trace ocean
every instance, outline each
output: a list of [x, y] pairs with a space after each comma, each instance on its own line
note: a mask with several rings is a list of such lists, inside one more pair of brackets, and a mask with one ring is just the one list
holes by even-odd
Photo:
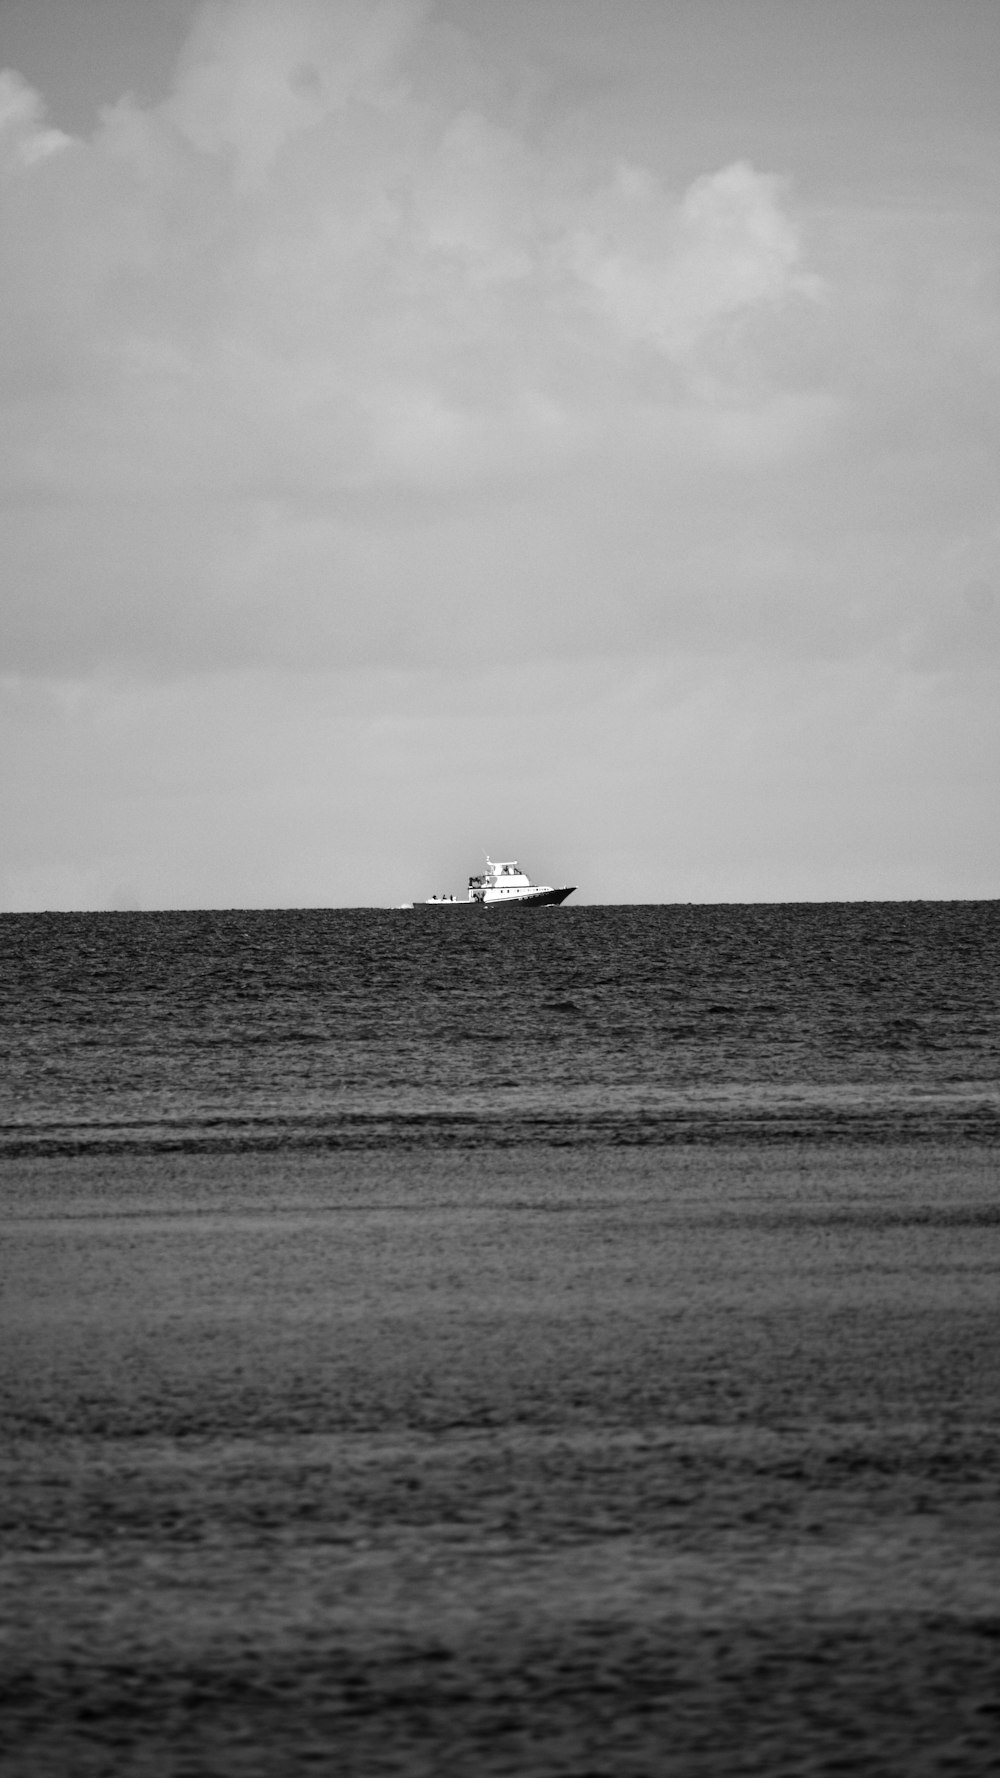
[[983, 1775], [1000, 1767], [1000, 902], [0, 915], [0, 1201], [3, 1211], [1, 1729], [11, 1776], [405, 1774], [407, 1778], [659, 1778], [761, 1774]]

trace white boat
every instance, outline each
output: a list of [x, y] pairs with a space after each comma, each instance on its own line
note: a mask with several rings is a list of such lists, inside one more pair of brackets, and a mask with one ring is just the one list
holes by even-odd
[[487, 855], [486, 871], [470, 877], [467, 896], [459, 899], [453, 895], [435, 895], [421, 902], [401, 904], [405, 907], [452, 907], [509, 905], [532, 906], [557, 905], [574, 892], [575, 885], [558, 887], [534, 884], [516, 861], [494, 861]]

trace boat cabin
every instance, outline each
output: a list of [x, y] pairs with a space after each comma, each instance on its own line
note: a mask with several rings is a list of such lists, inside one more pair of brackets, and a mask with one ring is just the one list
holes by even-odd
[[487, 857], [487, 868], [485, 872], [469, 878], [469, 890], [472, 895], [477, 891], [491, 890], [494, 896], [523, 890], [530, 887], [530, 878], [522, 871], [518, 861], [494, 861]]

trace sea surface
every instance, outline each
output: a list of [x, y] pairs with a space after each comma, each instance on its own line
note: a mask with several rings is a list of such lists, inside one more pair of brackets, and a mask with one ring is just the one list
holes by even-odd
[[728, 1778], [729, 1774], [981, 1775], [1000, 1769], [1000, 902], [0, 915], [0, 1210], [3, 1236], [0, 1371], [0, 1743], [12, 1778], [404, 1774], [413, 1778]]

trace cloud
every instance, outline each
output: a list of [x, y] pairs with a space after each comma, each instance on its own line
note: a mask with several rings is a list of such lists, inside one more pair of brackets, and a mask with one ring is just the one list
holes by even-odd
[[[162, 103], [122, 96], [86, 139], [67, 137], [20, 74], [0, 76], [0, 627], [2, 906], [390, 901], [461, 880], [480, 841], [581, 881], [584, 899], [995, 893], [1000, 637], [1000, 503], [995, 460], [1000, 341], [995, 214], [967, 159], [928, 193], [929, 168], [953, 141], [921, 113], [921, 175], [878, 188], [860, 134], [844, 179], [843, 85], [862, 51], [849, 37], [820, 118], [779, 107], [709, 128], [654, 57], [640, 78], [636, 45], [662, 43], [643, 5], [575, 57], [559, 9], [538, 9], [529, 52], [502, 9], [371, 0], [236, 0], [202, 7]], [[879, 120], [909, 168], [916, 122], [897, 136]], [[774, 81], [789, 76], [774, 39]]]
[[[894, 650], [923, 672], [963, 651], [967, 583], [999, 584], [998, 517], [988, 418], [999, 358], [996, 302], [973, 219], [802, 210], [789, 180], [738, 159], [674, 189], [664, 170], [623, 159], [614, 140], [565, 151], [544, 79], [514, 105], [478, 76], [469, 39], [407, 0], [247, 0], [204, 7], [181, 57], [172, 94], [158, 106], [123, 98], [87, 142], [71, 142], [45, 123], [43, 100], [15, 75], [0, 88], [8, 162], [7, 253], [0, 318], [0, 520], [7, 664], [29, 673], [111, 670], [155, 674], [314, 664], [464, 665], [677, 649], [709, 654], [769, 651], [818, 660]], [[971, 568], [956, 559], [955, 538], [967, 537]]]
[[623, 164], [605, 194], [599, 223], [579, 227], [570, 245], [570, 260], [598, 308], [612, 319], [627, 338], [649, 342], [670, 359], [686, 364], [719, 325], [751, 313], [760, 305], [781, 305], [797, 297], [813, 299], [822, 294], [821, 280], [805, 270], [798, 232], [781, 203], [781, 182], [741, 161], [695, 181], [677, 205], [671, 204], [647, 170]]
[[379, 110], [397, 102], [400, 60], [429, 10], [422, 0], [299, 0], [277, 6], [273, 0], [245, 0], [238, 5], [215, 2], [203, 8], [181, 58], [176, 92], [165, 110], [184, 136], [204, 152], [231, 156], [237, 189], [260, 185], [285, 147], [354, 103]]
[[0, 164], [9, 168], [30, 167], [71, 145], [72, 138], [62, 131], [45, 124], [46, 110], [43, 100], [15, 70], [0, 68]]
[[[423, 4], [248, 0], [204, 8], [181, 57], [173, 94], [157, 107], [122, 99], [89, 141], [57, 154], [67, 139], [42, 127], [42, 100], [14, 76], [3, 89], [19, 154], [12, 194], [0, 375], [8, 394], [0, 527], [13, 573], [6, 608], [11, 659], [31, 671], [127, 661], [162, 670], [354, 650], [400, 658], [491, 647], [494, 631], [451, 619], [501, 593], [492, 548], [514, 582], [504, 646], [529, 651], [559, 623], [568, 647], [605, 646], [611, 625], [593, 585], [571, 597], [593, 481], [632, 486], [637, 458], [654, 456], [666, 483], [691, 451], [709, 468], [795, 458], [836, 426], [836, 401], [789, 381], [767, 323], [815, 303], [817, 290], [782, 183], [742, 162], [700, 178], [684, 193], [607, 155], [569, 159], [501, 105], [489, 116], [474, 80], [461, 102], [465, 63]], [[428, 79], [435, 48], [455, 61], [450, 79]], [[469, 541], [468, 500], [478, 501], [483, 548]], [[554, 488], [551, 517], [538, 512], [539, 489]], [[531, 553], [551, 568], [547, 596]]]

